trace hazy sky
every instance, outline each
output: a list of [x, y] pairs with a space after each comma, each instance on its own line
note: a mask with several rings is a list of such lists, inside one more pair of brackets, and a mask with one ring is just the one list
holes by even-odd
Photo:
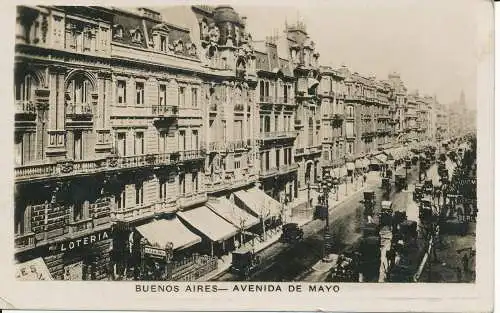
[[270, 7], [233, 5], [240, 15], [247, 16], [247, 27], [255, 40], [262, 39], [277, 29], [281, 35], [286, 19], [290, 25], [296, 22], [298, 16], [306, 23], [308, 32], [320, 53], [320, 64], [338, 66], [344, 64], [361, 74], [374, 74], [380, 79], [386, 79], [389, 72], [398, 71], [410, 91], [417, 89], [422, 93], [437, 95], [440, 102], [447, 103], [458, 100], [461, 89], [465, 92], [468, 106], [475, 107], [476, 89], [476, 72], [478, 48], [477, 41], [477, 1], [411, 0], [384, 1], [378, 0], [333, 1], [324, 2], [310, 2], [317, 5], [305, 7], [275, 6]]

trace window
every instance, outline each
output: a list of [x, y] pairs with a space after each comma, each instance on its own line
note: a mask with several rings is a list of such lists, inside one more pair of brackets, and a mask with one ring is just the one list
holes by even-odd
[[126, 195], [125, 190], [122, 190], [115, 198], [115, 204], [119, 210], [125, 208], [126, 202]]
[[18, 81], [15, 87], [15, 99], [18, 100], [30, 101], [32, 98], [32, 86], [33, 82], [32, 78], [30, 74], [28, 74], [20, 81]]
[[179, 87], [178, 98], [179, 96], [178, 100], [179, 106], [184, 107], [185, 105], [185, 87]]
[[24, 133], [20, 132], [15, 132], [15, 165], [21, 165], [26, 164], [35, 158], [35, 152], [36, 140], [35, 142], [36, 134], [33, 132], [28, 132]]
[[136, 205], [142, 205], [144, 198], [143, 200], [144, 193], [143, 184], [141, 183], [137, 183], [135, 184], [136, 202], [135, 200]]
[[198, 92], [197, 88], [193, 88], [191, 89], [192, 99], [192, 107], [195, 107], [195, 109], [198, 105], [197, 101], [198, 99]]
[[269, 132], [271, 131], [270, 122], [270, 116], [265, 116], [264, 119], [264, 132]]
[[90, 95], [91, 89], [90, 81], [83, 76], [79, 75], [71, 80], [68, 85], [68, 92], [70, 96], [70, 99], [73, 103], [73, 105], [81, 105], [88, 104], [90, 99]]
[[274, 120], [275, 124], [274, 122], [275, 125], [274, 130], [276, 133], [279, 129], [279, 116], [277, 115], [275, 115], [275, 120], [274, 118], [275, 122]]
[[237, 169], [241, 168], [241, 161], [239, 160], [235, 160], [234, 165], [235, 169]]
[[126, 133], [122, 132], [116, 134], [115, 145], [115, 147], [119, 156], [126, 156], [126, 150], [127, 152], [126, 145]]
[[352, 106], [348, 106], [348, 117], [353, 118], [354, 116], [354, 108]]
[[243, 127], [242, 120], [234, 120], [233, 125], [234, 128], [233, 137], [236, 140], [242, 140], [243, 136]]
[[132, 40], [132, 42], [139, 43], [143, 42], [142, 41], [142, 36], [141, 32], [137, 29], [138, 30], [133, 31]]
[[76, 131], [72, 134], [74, 134], [74, 139], [73, 156], [74, 160], [82, 160], [83, 158], [83, 148], [84, 146], [82, 138], [82, 131]]
[[269, 170], [270, 162], [270, 153], [271, 152], [267, 151], [265, 153], [265, 170]]
[[166, 104], [166, 85], [162, 84], [160, 84], [159, 87], [158, 104], [161, 106], [165, 106]]
[[160, 181], [159, 188], [159, 197], [161, 200], [165, 200], [167, 199], [167, 195], [168, 185], [167, 179], [164, 179]]
[[145, 104], [144, 103], [144, 83], [142, 82], [136, 82], [136, 104], [141, 105]]
[[134, 147], [134, 155], [140, 155], [144, 154], [144, 133], [142, 132], [136, 132], [135, 136]]
[[113, 30], [113, 37], [116, 38], [123, 38], [123, 27], [120, 25], [114, 25]]
[[260, 170], [263, 171], [264, 171], [265, 167], [265, 154], [266, 153], [262, 152], [260, 154]]
[[265, 85], [263, 81], [260, 81], [260, 100], [261, 102], [264, 101], [265, 93]]
[[160, 36], [160, 50], [164, 52], [167, 51], [167, 37], [165, 36]]
[[279, 168], [280, 166], [280, 150], [278, 149], [276, 149], [276, 168]]
[[118, 80], [117, 83], [117, 93], [118, 103], [121, 104], [125, 104], [126, 102], [126, 81], [122, 80]]
[[199, 143], [198, 130], [192, 130], [192, 150], [198, 150]]
[[162, 131], [159, 133], [158, 142], [158, 149], [159, 153], [167, 153], [167, 144], [168, 132], [166, 131]]
[[179, 151], [185, 151], [186, 149], [186, 134], [185, 130], [181, 130], [180, 132], [179, 130]]
[[347, 143], [348, 152], [349, 154], [353, 154], [354, 153], [353, 148], [353, 143], [349, 142], [350, 143]]

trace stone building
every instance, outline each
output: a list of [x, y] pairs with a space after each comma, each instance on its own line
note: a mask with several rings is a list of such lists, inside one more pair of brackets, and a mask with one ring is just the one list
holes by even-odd
[[286, 42], [275, 36], [268, 37], [263, 41], [255, 43], [256, 55], [256, 66], [258, 77], [257, 100], [259, 111], [259, 157], [260, 169], [259, 178], [261, 187], [266, 193], [282, 203], [291, 201], [297, 197], [297, 171], [298, 167], [293, 158], [295, 140], [298, 135], [294, 125], [296, 108], [295, 101], [295, 80], [288, 54]]
[[[151, 275], [159, 259], [168, 260], [167, 279], [195, 279], [217, 267], [217, 260], [250, 239], [265, 240], [269, 228], [276, 228], [283, 217], [284, 206], [307, 193], [309, 203], [324, 172], [342, 178], [368, 168], [370, 157], [403, 140], [404, 130], [413, 129], [422, 139], [429, 123], [427, 102], [407, 100], [406, 89], [398, 74], [390, 74], [388, 82], [350, 72], [346, 66], [337, 69], [319, 64], [319, 55], [302, 22], [286, 26], [282, 35], [255, 42], [246, 29], [246, 19], [229, 6], [180, 6], [163, 9], [54, 6], [19, 6], [17, 10], [15, 60], [15, 191], [14, 216], [16, 260], [22, 262], [42, 258], [54, 279], [102, 279], [126, 275], [138, 276]], [[435, 112], [436, 138], [447, 136], [449, 112], [437, 106], [431, 109]]]

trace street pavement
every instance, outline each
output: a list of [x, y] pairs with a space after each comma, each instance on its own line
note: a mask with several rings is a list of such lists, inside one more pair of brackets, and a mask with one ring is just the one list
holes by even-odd
[[[254, 281], [299, 281], [314, 282], [325, 281], [334, 263], [322, 262], [324, 243], [323, 239], [325, 222], [320, 220], [314, 220], [304, 225], [304, 239], [294, 244], [289, 244], [278, 242], [272, 244], [258, 253], [262, 262], [259, 269], [247, 280]], [[332, 253], [339, 254], [348, 249], [356, 249], [362, 236], [361, 229], [365, 218], [363, 214], [364, 209], [362, 204], [363, 192], [358, 191], [357, 193], [348, 197], [341, 203], [330, 207], [330, 225], [329, 230], [333, 237]], [[394, 210], [406, 211], [409, 220], [416, 220], [419, 224], [418, 211], [418, 205], [414, 202], [412, 197], [414, 184], [418, 182], [418, 166], [413, 166], [408, 172], [408, 189], [396, 192], [393, 184], [390, 199], [392, 201]], [[382, 198], [381, 179], [378, 172], [371, 172], [366, 184], [362, 190], [371, 190], [375, 192], [376, 200], [375, 212], [379, 211]], [[383, 239], [381, 258], [381, 275], [377, 281], [381, 282], [385, 281], [385, 271], [387, 264], [385, 253], [390, 245], [391, 234], [387, 234], [387, 238]], [[221, 281], [237, 281], [243, 279], [227, 272], [215, 279]], [[432, 165], [428, 172], [428, 177], [434, 180], [437, 175], [437, 165]], [[330, 203], [335, 202], [335, 195], [330, 195]], [[339, 191], [340, 196], [344, 191], [342, 184]], [[398, 173], [405, 173], [405, 169], [399, 169]], [[355, 181], [354, 185], [361, 184], [361, 181]]]

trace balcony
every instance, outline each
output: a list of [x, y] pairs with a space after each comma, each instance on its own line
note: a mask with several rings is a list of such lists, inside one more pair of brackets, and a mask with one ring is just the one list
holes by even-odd
[[249, 140], [236, 140], [228, 142], [225, 144], [226, 150], [227, 151], [233, 151], [244, 150], [248, 148], [250, 143]]
[[154, 210], [155, 214], [174, 213], [177, 209], [177, 198], [170, 198], [166, 199], [160, 199], [160, 201], [155, 204], [155, 208]]
[[296, 163], [291, 164], [281, 165], [279, 168], [279, 173], [282, 175], [290, 173], [296, 171], [298, 168], [298, 164]]
[[275, 99], [273, 97], [267, 96], [260, 96], [259, 99], [259, 103], [264, 104], [273, 104], [275, 103]]
[[206, 155], [204, 150], [185, 150], [179, 152], [179, 161], [182, 162], [186, 162], [204, 160]]
[[193, 206], [205, 203], [208, 199], [207, 193], [203, 192], [195, 192], [193, 193], [188, 193], [180, 195], [179, 200], [179, 207], [182, 209]]
[[80, 235], [85, 234], [89, 231], [93, 229], [93, 223], [91, 218], [81, 220], [77, 221], [70, 221], [68, 225], [69, 229], [69, 234], [76, 235]]
[[113, 156], [106, 158], [87, 160], [67, 160], [56, 163], [49, 163], [22, 165], [15, 167], [15, 177], [16, 181], [20, 181], [56, 177], [89, 174], [108, 170], [121, 169], [159, 165], [157, 166], [176, 164], [178, 157], [178, 153], [161, 153], [159, 154], [154, 154], [130, 156]]
[[88, 104], [83, 104], [75, 105], [70, 103], [66, 105], [66, 119], [73, 120], [91, 120], [93, 115], [92, 109], [90, 105]]
[[274, 167], [273, 168], [265, 169], [261, 169], [260, 174], [259, 172], [259, 177], [262, 179], [268, 178], [276, 175], [279, 173], [278, 168]]
[[15, 236], [14, 241], [15, 249], [18, 250], [30, 249], [35, 247], [36, 240], [35, 237], [35, 233], [31, 232]]
[[36, 116], [36, 107], [34, 103], [34, 102], [27, 100], [17, 100], [15, 104], [15, 109], [16, 119], [25, 119], [34, 120]]
[[178, 116], [178, 106], [168, 105], [154, 105], [156, 106], [152, 106], [152, 115], [158, 118], [174, 118]]
[[154, 216], [155, 212], [155, 208], [153, 203], [146, 204], [138, 204], [133, 207], [125, 208], [119, 208], [115, 205], [113, 205], [113, 209], [111, 211], [111, 220], [117, 222], [132, 222], [150, 218]]
[[295, 156], [297, 156], [305, 154], [305, 148], [296, 148], [295, 151]]
[[270, 140], [281, 139], [294, 138], [297, 136], [297, 132], [295, 131], [277, 131], [275, 132], [264, 132], [260, 134], [260, 138], [263, 140]]
[[295, 105], [295, 101], [291, 98], [287, 97], [278, 97], [276, 101], [277, 104], [286, 105]]

